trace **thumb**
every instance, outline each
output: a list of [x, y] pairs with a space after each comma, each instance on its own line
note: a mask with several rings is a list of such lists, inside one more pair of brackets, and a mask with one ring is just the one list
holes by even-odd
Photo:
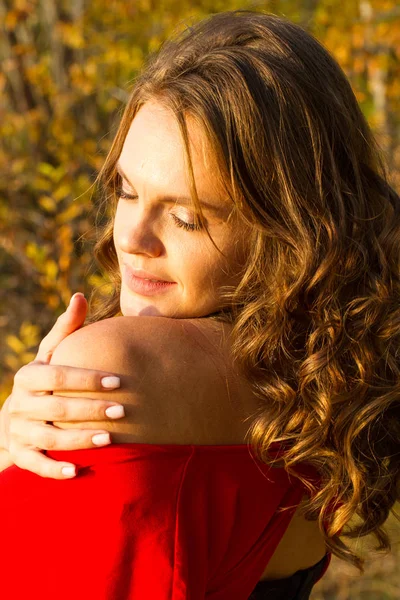
[[37, 355], [33, 362], [38, 362], [49, 363], [51, 359], [53, 352], [60, 342], [74, 331], [80, 328], [83, 324], [85, 320], [88, 306], [85, 298], [83, 294], [79, 292], [72, 296], [66, 311], [60, 315], [50, 332], [44, 337], [39, 346]]

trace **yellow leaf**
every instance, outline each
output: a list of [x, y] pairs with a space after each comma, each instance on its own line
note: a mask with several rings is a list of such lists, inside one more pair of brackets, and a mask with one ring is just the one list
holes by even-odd
[[60, 181], [62, 177], [66, 174], [66, 169], [62, 164], [57, 167], [53, 167], [50, 163], [40, 162], [37, 167], [37, 171], [48, 179], [56, 183]]
[[60, 299], [57, 295], [53, 294], [51, 295], [49, 295], [47, 299], [47, 304], [49, 308], [53, 310], [57, 309], [60, 305]]
[[53, 212], [57, 209], [57, 205], [53, 198], [52, 198], [48, 196], [42, 196], [40, 197], [39, 197], [38, 201], [40, 205], [45, 211], [49, 212]]
[[21, 367], [21, 363], [19, 359], [14, 355], [10, 355], [10, 354], [5, 356], [3, 360], [4, 360], [5, 365], [9, 367], [11, 371], [16, 372]]
[[105, 281], [103, 277], [97, 274], [90, 274], [88, 278], [88, 282], [91, 286], [96, 287], [98, 287], [104, 284]]
[[76, 203], [71, 203], [66, 210], [59, 214], [56, 218], [58, 223], [62, 224], [68, 222], [73, 219], [79, 215], [83, 212], [84, 208], [83, 206]]
[[37, 175], [34, 179], [33, 183], [34, 187], [39, 188], [40, 190], [47, 191], [51, 192], [50, 191], [53, 187], [51, 182]]
[[79, 49], [84, 47], [85, 43], [83, 36], [83, 31], [73, 24], [63, 22], [59, 22], [56, 26], [57, 33], [59, 34], [63, 41], [65, 45], [70, 47]]
[[9, 347], [17, 354], [19, 354], [25, 350], [25, 346], [21, 340], [19, 339], [14, 335], [9, 335], [7, 336], [6, 337], [6, 342]]
[[56, 279], [58, 272], [58, 267], [57, 263], [53, 260], [47, 260], [45, 264], [45, 273], [49, 279], [54, 281]]
[[50, 178], [51, 178], [52, 174], [53, 174], [54, 168], [51, 164], [43, 162], [40, 162], [37, 166], [37, 168], [38, 172]]
[[31, 352], [23, 352], [20, 357], [21, 359], [23, 364], [26, 364], [34, 360], [36, 355], [35, 353]]
[[35, 264], [35, 265], [39, 266], [42, 264], [45, 257], [45, 252], [44, 248], [37, 246], [34, 242], [30, 242], [26, 245], [25, 250], [26, 257], [32, 260]]
[[65, 255], [61, 255], [59, 261], [59, 267], [61, 272], [67, 272], [71, 264], [70, 256]]
[[61, 200], [70, 195], [71, 191], [70, 185], [64, 184], [54, 190], [52, 194], [52, 195], [57, 202]]
[[96, 274], [91, 274], [88, 278], [88, 284], [96, 288], [101, 289], [101, 292], [105, 294], [105, 295], [110, 294], [111, 294], [115, 286], [111, 282], [107, 282], [104, 277], [101, 276]]
[[31, 323], [25, 320], [20, 327], [20, 337], [23, 341], [26, 347], [36, 346], [39, 342], [40, 329], [38, 326]]
[[15, 10], [11, 10], [6, 14], [4, 23], [5, 27], [5, 29], [9, 31], [13, 31], [15, 28], [18, 21], [18, 12]]

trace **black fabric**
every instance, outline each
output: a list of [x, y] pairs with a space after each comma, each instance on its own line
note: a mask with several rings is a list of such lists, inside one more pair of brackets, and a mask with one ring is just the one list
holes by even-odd
[[320, 576], [325, 566], [328, 555], [326, 554], [320, 561], [311, 567], [303, 570], [299, 570], [289, 577], [280, 579], [260, 581], [254, 589], [248, 600], [305, 600], [309, 599], [312, 588]]

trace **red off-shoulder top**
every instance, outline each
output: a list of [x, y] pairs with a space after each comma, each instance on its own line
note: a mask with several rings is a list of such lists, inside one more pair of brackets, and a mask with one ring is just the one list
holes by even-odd
[[[300, 481], [288, 475], [284, 469], [272, 469], [254, 457], [248, 445], [182, 445], [122, 443], [99, 448], [69, 451], [46, 451], [48, 457], [77, 464], [77, 477], [65, 480], [44, 478], [14, 465], [0, 473], [0, 597], [12, 600], [166, 600], [246, 600], [253, 590], [284, 533], [305, 491]], [[304, 472], [311, 479], [317, 474], [304, 464]], [[277, 509], [291, 505], [291, 510], [281, 512]]]

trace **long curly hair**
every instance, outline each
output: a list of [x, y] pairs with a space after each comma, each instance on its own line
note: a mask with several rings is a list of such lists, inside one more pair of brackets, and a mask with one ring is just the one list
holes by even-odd
[[[339, 538], [375, 534], [379, 550], [392, 549], [384, 524], [399, 498], [400, 444], [400, 198], [389, 184], [384, 159], [342, 69], [320, 42], [300, 26], [283, 17], [261, 11], [243, 9], [214, 14], [174, 35], [148, 56], [133, 85], [112, 145], [96, 181], [103, 192], [99, 213], [104, 221], [93, 253], [107, 276], [112, 292], [91, 314], [90, 322], [119, 315], [120, 274], [112, 236], [113, 220], [121, 181], [115, 167], [132, 120], [143, 103], [153, 98], [172, 110], [181, 130], [191, 182], [193, 202], [202, 219], [193, 175], [186, 119], [188, 115], [201, 125], [219, 168], [215, 173], [244, 223], [252, 225], [248, 262], [238, 288], [224, 293], [225, 309], [216, 317], [232, 322], [233, 357], [261, 400], [260, 409], [248, 429], [248, 438], [257, 456], [272, 467], [283, 467], [296, 476], [295, 465], [306, 462], [316, 468], [321, 478], [319, 487], [299, 476], [312, 493], [302, 509], [306, 519], [317, 519], [330, 552], [364, 571], [364, 561]], [[279, 458], [272, 457], [268, 450], [273, 441], [286, 450]], [[348, 522], [358, 515], [358, 524]]]

